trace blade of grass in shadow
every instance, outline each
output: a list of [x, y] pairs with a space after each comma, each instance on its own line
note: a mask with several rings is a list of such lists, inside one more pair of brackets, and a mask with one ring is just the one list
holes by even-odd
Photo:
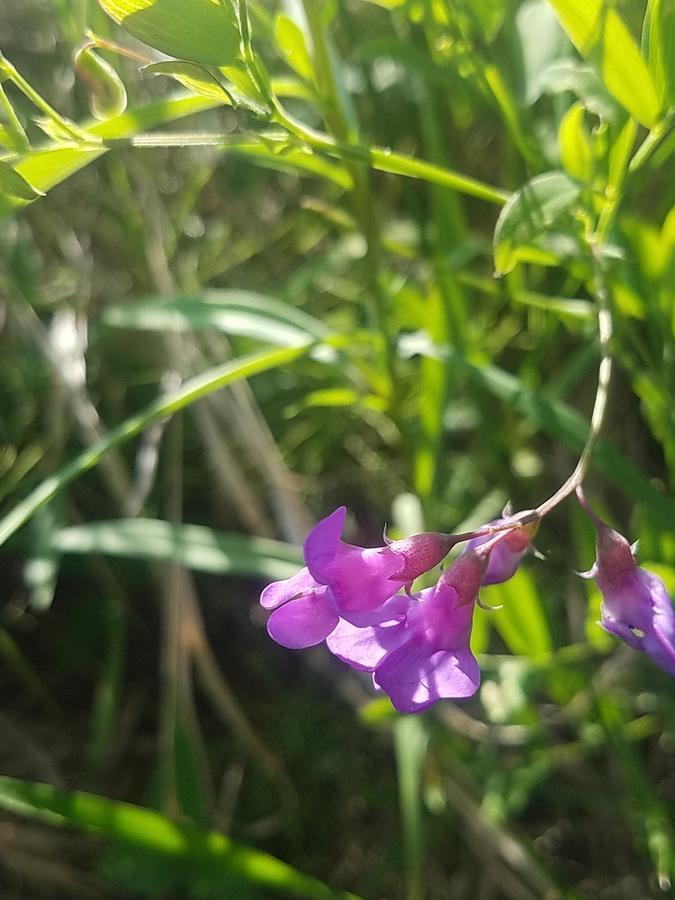
[[233, 842], [224, 835], [188, 824], [178, 824], [152, 810], [87, 793], [60, 791], [48, 785], [1, 776], [0, 781], [0, 807], [15, 813], [55, 825], [66, 825], [101, 834], [108, 838], [141, 848], [146, 851], [180, 861], [204, 875], [237, 877], [279, 893], [319, 900], [360, 900], [355, 895], [332, 889], [320, 881], [297, 870], [271, 855]]
[[139, 412], [108, 433], [105, 438], [87, 449], [53, 475], [45, 479], [25, 498], [0, 520], [0, 546], [15, 533], [39, 509], [55, 497], [75, 478], [97, 465], [110, 450], [125, 443], [137, 435], [152, 423], [190, 405], [205, 396], [236, 381], [293, 361], [306, 353], [311, 345], [273, 350], [267, 349], [232, 361], [189, 379], [175, 392], [159, 397]]

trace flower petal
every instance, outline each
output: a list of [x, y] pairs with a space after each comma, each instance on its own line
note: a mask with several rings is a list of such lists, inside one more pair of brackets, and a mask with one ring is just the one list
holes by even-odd
[[406, 610], [416, 602], [402, 594], [391, 599], [378, 611], [381, 618], [380, 624], [370, 627], [358, 627], [342, 619], [326, 641], [328, 648], [336, 657], [356, 669], [362, 671], [373, 671], [382, 660], [385, 654], [406, 638], [407, 631], [405, 621]]
[[267, 626], [268, 633], [276, 642], [289, 649], [300, 649], [320, 644], [333, 630], [340, 621], [324, 591], [290, 601], [273, 612], [268, 621]]
[[320, 521], [310, 532], [305, 541], [304, 548], [304, 557], [309, 570], [317, 581], [326, 584], [326, 575], [334, 560], [338, 547], [346, 516], [346, 507], [342, 506]]
[[477, 661], [468, 648], [438, 651], [429, 655], [429, 651], [424, 642], [414, 639], [389, 652], [375, 671], [375, 681], [390, 697], [395, 708], [401, 712], [420, 712], [442, 698], [464, 698], [474, 694], [480, 683], [480, 673]]
[[323, 586], [318, 584], [316, 580], [311, 576], [307, 568], [304, 568], [293, 576], [287, 579], [269, 584], [263, 591], [260, 598], [261, 605], [267, 609], [274, 609], [298, 595], [307, 593], [316, 589], [323, 590]]

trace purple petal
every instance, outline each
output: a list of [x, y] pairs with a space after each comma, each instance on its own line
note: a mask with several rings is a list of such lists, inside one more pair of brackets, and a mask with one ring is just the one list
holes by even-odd
[[430, 655], [428, 646], [422, 641], [413, 639], [388, 653], [375, 671], [374, 677], [377, 683], [390, 697], [397, 711], [410, 713], [422, 711], [441, 698], [464, 698], [474, 694], [480, 684], [480, 673], [477, 661], [468, 648], [436, 651]]
[[268, 633], [276, 642], [289, 649], [301, 649], [321, 643], [335, 628], [339, 620], [324, 592], [323, 594], [317, 593], [290, 601], [273, 612], [268, 621], [267, 626]]
[[406, 610], [417, 601], [401, 595], [391, 599], [378, 611], [381, 618], [380, 624], [370, 627], [357, 627], [343, 619], [327, 639], [327, 647], [336, 657], [356, 669], [362, 671], [373, 671], [382, 660], [385, 654], [406, 638], [407, 631], [405, 621]]
[[307, 568], [304, 568], [293, 576], [287, 579], [269, 584], [263, 591], [260, 598], [261, 605], [267, 609], [274, 609], [298, 595], [318, 590], [323, 590], [323, 586], [318, 584], [316, 580], [311, 576]]
[[309, 570], [317, 581], [326, 583], [326, 575], [332, 564], [337, 552], [346, 516], [346, 507], [341, 506], [328, 516], [320, 521], [310, 532], [304, 543], [304, 557]]
[[404, 581], [391, 577], [401, 568], [401, 560], [397, 553], [387, 548], [362, 549], [341, 543], [326, 578], [341, 616], [356, 625], [370, 624], [369, 619], [372, 612], [396, 594], [403, 585]]

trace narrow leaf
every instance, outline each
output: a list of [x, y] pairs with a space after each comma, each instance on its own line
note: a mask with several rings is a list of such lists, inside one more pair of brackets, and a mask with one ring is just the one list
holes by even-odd
[[313, 77], [313, 66], [305, 42], [303, 33], [299, 26], [286, 15], [279, 14], [275, 21], [274, 30], [276, 42], [279, 49], [288, 65], [303, 79], [310, 81]]
[[179, 297], [167, 299], [141, 298], [120, 306], [113, 306], [106, 309], [103, 316], [104, 323], [111, 326], [166, 331], [189, 331], [211, 329], [234, 335], [240, 335], [282, 346], [299, 346], [309, 339], [326, 337], [329, 331], [321, 321], [282, 301], [244, 290], [211, 290], [198, 297]]
[[119, 519], [110, 521], [101, 521], [64, 528], [54, 533], [49, 544], [51, 551], [66, 555], [88, 555], [93, 553], [116, 557], [175, 563], [195, 571], [219, 574], [247, 575], [273, 580], [288, 578], [302, 566], [302, 556], [298, 547], [283, 542], [237, 534], [222, 533], [203, 526], [188, 524], [176, 524], [161, 520], [145, 519]]
[[111, 449], [122, 445], [140, 433], [152, 423], [184, 408], [205, 396], [234, 382], [293, 361], [303, 355], [310, 347], [306, 346], [263, 351], [233, 360], [190, 379], [175, 392], [162, 396], [111, 431], [100, 441], [88, 448], [60, 470], [42, 481], [29, 495], [0, 520], [0, 546], [41, 508], [55, 497], [71, 482], [85, 472], [96, 466]]
[[44, 193], [32, 185], [17, 171], [8, 164], [0, 160], [0, 193], [5, 194], [12, 198], [16, 198], [20, 200], [31, 201], [42, 195]]
[[582, 56], [594, 64], [608, 89], [616, 98], [636, 119], [648, 128], [657, 123], [660, 104], [647, 66], [627, 27], [614, 7], [604, 0], [549, 0], [567, 34]]
[[131, 804], [118, 802], [90, 793], [58, 790], [48, 785], [1, 776], [0, 781], [0, 806], [14, 813], [54, 825], [66, 825], [101, 834], [106, 837], [182, 863], [198, 874], [234, 876], [277, 892], [293, 896], [321, 900], [359, 900], [353, 895], [335, 890], [268, 854], [234, 842], [221, 833], [206, 830], [193, 825], [176, 823], [152, 810]]

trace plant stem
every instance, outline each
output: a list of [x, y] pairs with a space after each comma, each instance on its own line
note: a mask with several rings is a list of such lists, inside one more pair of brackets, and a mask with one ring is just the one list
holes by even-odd
[[32, 86], [18, 71], [12, 63], [0, 54], [0, 75], [12, 81], [37, 108], [57, 125], [78, 144], [85, 143], [89, 145], [100, 143], [100, 139], [94, 136], [58, 113]]
[[612, 368], [612, 360], [609, 348], [612, 332], [612, 321], [603, 263], [597, 246], [592, 246], [591, 250], [594, 266], [596, 295], [598, 306], [598, 329], [601, 351], [601, 359], [598, 374], [598, 380], [589, 433], [578, 462], [572, 474], [554, 494], [534, 510], [534, 516], [542, 517], [554, 508], [581, 485], [586, 475], [593, 451], [601, 432], [605, 419]]

